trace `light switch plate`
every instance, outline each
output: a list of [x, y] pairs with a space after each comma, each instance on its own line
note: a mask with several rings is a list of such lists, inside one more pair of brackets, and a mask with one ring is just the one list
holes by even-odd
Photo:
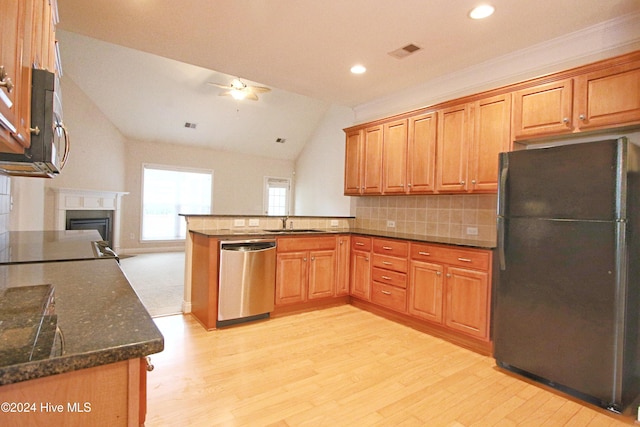
[[339, 225], [339, 221], [337, 220], [330, 220], [330, 226], [333, 227], [338, 227]]
[[391, 228], [395, 228], [395, 221], [389, 220], [387, 222], [387, 227]]
[[254, 225], [255, 227], [259, 226], [259, 219], [249, 219], [249, 226], [253, 227]]
[[245, 220], [243, 219], [235, 219], [234, 222], [234, 226], [238, 227], [242, 227], [245, 226]]
[[476, 227], [467, 227], [466, 230], [466, 234], [469, 235], [478, 235], [478, 228]]

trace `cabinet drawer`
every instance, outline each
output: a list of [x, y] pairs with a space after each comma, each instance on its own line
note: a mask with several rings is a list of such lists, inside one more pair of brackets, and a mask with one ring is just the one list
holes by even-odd
[[405, 273], [400, 273], [375, 267], [372, 270], [372, 277], [373, 281], [387, 284], [403, 288], [406, 288], [407, 276]]
[[490, 266], [490, 252], [487, 250], [480, 250], [451, 248], [434, 245], [412, 244], [411, 251], [411, 258], [417, 260], [429, 262], [438, 262], [451, 265], [462, 266], [482, 270], [488, 270]]
[[406, 312], [406, 290], [392, 286], [374, 282], [372, 285], [372, 289], [371, 300], [372, 302], [400, 312]]
[[370, 251], [371, 249], [371, 238], [367, 237], [357, 236], [352, 236], [351, 241], [352, 249], [355, 250], [366, 251]]
[[393, 256], [400, 257], [407, 257], [408, 253], [408, 242], [394, 240], [373, 238], [373, 252], [376, 253]]
[[322, 250], [329, 250], [336, 249], [336, 237], [332, 236], [328, 237], [285, 237], [277, 238], [277, 251], [280, 252], [305, 251]]
[[392, 270], [399, 272], [406, 273], [408, 270], [408, 262], [406, 258], [400, 258], [382, 255], [380, 254], [373, 254], [373, 266], [385, 269]]

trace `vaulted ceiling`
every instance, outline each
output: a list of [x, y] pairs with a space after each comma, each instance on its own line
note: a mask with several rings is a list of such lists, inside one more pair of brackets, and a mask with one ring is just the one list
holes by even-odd
[[[494, 15], [482, 21], [471, 20], [467, 14], [478, 2], [472, 0], [119, 0], [58, 0], [60, 20], [58, 33], [64, 74], [84, 91], [124, 135], [132, 139], [183, 143], [293, 160], [312, 135], [330, 104], [353, 108], [495, 58], [614, 19], [640, 12], [640, 0], [490, 0], [496, 9]], [[228, 83], [235, 77], [273, 89], [260, 96], [259, 102], [218, 96], [222, 90], [207, 82]], [[410, 44], [421, 47], [418, 52], [399, 60], [388, 53]], [[348, 69], [358, 62], [368, 67], [366, 74], [352, 75]], [[184, 128], [185, 122], [196, 123], [196, 129]], [[286, 140], [284, 144], [275, 142], [279, 137]]]

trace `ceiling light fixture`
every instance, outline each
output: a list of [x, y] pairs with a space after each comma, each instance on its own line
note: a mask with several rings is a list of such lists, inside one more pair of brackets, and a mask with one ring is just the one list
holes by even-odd
[[479, 5], [469, 12], [469, 17], [473, 19], [483, 19], [493, 14], [495, 10], [494, 6], [488, 5]]
[[351, 73], [356, 74], [363, 74], [365, 71], [366, 73], [366, 67], [362, 66], [364, 65], [357, 64], [350, 68]]

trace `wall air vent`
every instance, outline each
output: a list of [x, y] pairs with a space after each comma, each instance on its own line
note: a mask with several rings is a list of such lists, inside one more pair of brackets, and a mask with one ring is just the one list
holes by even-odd
[[390, 55], [398, 59], [401, 59], [406, 57], [422, 49], [420, 47], [413, 44], [409, 44], [401, 48], [387, 53]]
[[195, 123], [185, 122], [184, 126], [185, 128], [196, 129], [197, 124]]

